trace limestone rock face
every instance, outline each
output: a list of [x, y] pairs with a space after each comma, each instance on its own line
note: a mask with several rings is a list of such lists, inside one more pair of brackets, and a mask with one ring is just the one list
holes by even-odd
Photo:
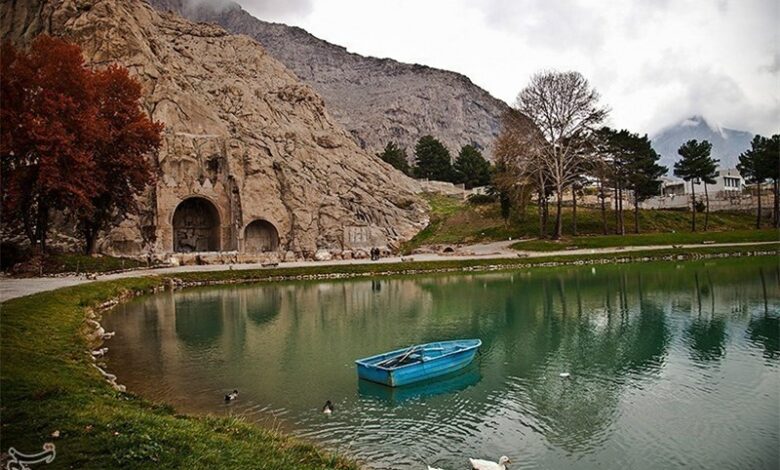
[[327, 114], [323, 99], [249, 37], [230, 35], [218, 26], [190, 22], [172, 13], [160, 13], [141, 0], [31, 0], [0, 3], [0, 25], [3, 38], [24, 44], [42, 32], [62, 37], [80, 44], [88, 62], [96, 66], [117, 63], [125, 65], [143, 83], [145, 108], [154, 119], [165, 123], [164, 143], [156, 160], [158, 179], [142, 198], [145, 209], [139, 216], [121, 221], [102, 243], [104, 251], [125, 254], [207, 251], [272, 252], [287, 257], [312, 257], [318, 249], [341, 250], [375, 246], [395, 246], [427, 225], [427, 205], [417, 196], [418, 184], [365, 151]]
[[173, 10], [195, 21], [215, 23], [236, 34], [245, 34], [259, 41], [269, 53], [290, 68], [299, 78], [313, 87], [323, 97], [332, 116], [351, 133], [360, 146], [374, 153], [383, 149], [387, 142], [392, 140], [408, 148], [407, 155], [412, 159], [414, 146], [420, 137], [430, 134], [442, 141], [455, 154], [463, 145], [472, 144], [483, 150], [487, 158], [492, 158], [491, 146], [500, 129], [500, 118], [508, 108], [507, 104], [495, 98], [462, 75], [425, 66], [363, 56], [349, 52], [344, 48], [319, 39], [300, 28], [259, 20], [231, 1], [210, 2], [194, 0], [150, 0], [151, 4], [163, 11]]

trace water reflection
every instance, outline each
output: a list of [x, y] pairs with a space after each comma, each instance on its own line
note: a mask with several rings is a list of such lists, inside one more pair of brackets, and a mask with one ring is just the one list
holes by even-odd
[[[110, 367], [131, 390], [175, 404], [184, 411], [240, 413], [259, 421], [271, 418], [293, 432], [364, 459], [377, 468], [418, 468], [421, 462], [460, 468], [466, 456], [516, 455], [523, 464], [547, 467], [670, 467], [693, 461], [699, 466], [777, 467], [780, 334], [780, 274], [771, 261], [754, 259], [705, 263], [609, 266], [471, 275], [448, 275], [319, 283], [311, 282], [191, 290], [143, 298], [121, 307], [107, 322], [118, 332], [111, 345]], [[421, 386], [395, 390], [357, 380], [353, 359], [411, 344], [460, 337], [481, 337], [483, 353], [466, 373]], [[242, 398], [227, 408], [221, 400], [224, 390], [240, 389]], [[317, 410], [329, 398], [339, 411], [327, 420]]]
[[438, 379], [430, 380], [402, 387], [390, 387], [360, 379], [358, 381], [358, 389], [360, 396], [388, 402], [393, 405], [400, 404], [408, 400], [430, 398], [436, 396], [462, 391], [478, 383], [482, 377], [478, 365], [474, 365], [465, 369]]

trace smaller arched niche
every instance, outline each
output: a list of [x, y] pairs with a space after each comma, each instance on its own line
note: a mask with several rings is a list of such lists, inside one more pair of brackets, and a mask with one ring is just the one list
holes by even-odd
[[259, 219], [254, 221], [248, 225], [245, 230], [245, 252], [250, 253], [257, 253], [272, 252], [278, 250], [279, 241], [278, 232], [275, 226], [266, 220]]

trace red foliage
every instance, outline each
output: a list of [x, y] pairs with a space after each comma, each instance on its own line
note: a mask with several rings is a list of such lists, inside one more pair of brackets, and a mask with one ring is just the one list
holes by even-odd
[[[19, 50], [9, 43], [3, 44], [0, 59], [0, 161], [2, 171], [2, 204], [5, 223], [10, 219], [21, 223], [30, 241], [44, 249], [51, 210], [64, 210], [83, 219], [132, 211], [132, 200], [152, 178], [151, 166], [145, 155], [159, 147], [161, 124], [153, 123], [139, 108], [140, 86], [123, 67], [113, 66], [101, 71], [93, 71], [85, 67], [79, 47], [56, 38], [41, 36], [34, 41], [29, 50]], [[104, 221], [97, 224], [98, 230], [103, 227]]]

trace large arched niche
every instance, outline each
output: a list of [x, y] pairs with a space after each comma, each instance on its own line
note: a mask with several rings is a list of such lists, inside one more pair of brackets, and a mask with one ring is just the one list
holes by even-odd
[[255, 253], [272, 252], [277, 250], [279, 245], [279, 238], [277, 228], [271, 223], [262, 219], [258, 219], [247, 225], [245, 229], [245, 236], [244, 251], [248, 253]]
[[173, 252], [193, 252], [220, 251], [220, 219], [218, 211], [212, 202], [202, 197], [192, 197], [182, 201], [177, 207], [174, 213], [172, 222], [173, 230]]

